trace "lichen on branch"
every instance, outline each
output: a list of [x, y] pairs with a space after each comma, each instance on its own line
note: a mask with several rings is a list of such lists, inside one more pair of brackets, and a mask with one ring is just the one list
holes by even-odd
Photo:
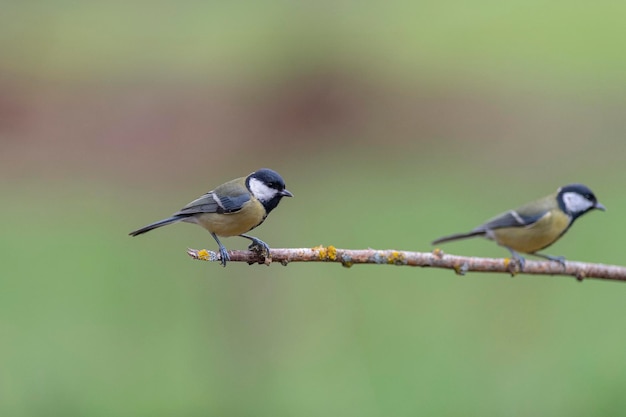
[[[359, 250], [349, 249], [339, 249], [333, 246], [324, 246], [320, 245], [312, 248], [293, 248], [271, 249], [270, 253], [271, 257], [266, 259], [262, 254], [254, 251], [229, 251], [230, 262], [245, 262], [249, 264], [264, 264], [268, 265], [273, 262], [278, 262], [284, 265], [294, 262], [328, 262], [339, 263], [345, 267], [350, 267], [357, 264], [371, 264], [428, 267], [450, 269], [460, 276], [471, 272], [507, 273], [513, 276], [519, 274], [572, 276], [581, 281], [586, 278], [591, 278], [618, 281], [626, 281], [626, 267], [619, 266], [568, 261], [563, 265], [557, 262], [526, 260], [522, 271], [520, 263], [515, 260], [507, 258], [497, 259], [449, 255], [438, 249], [431, 252], [417, 252], [390, 250], [363, 249]], [[194, 259], [208, 261], [220, 261], [220, 254], [213, 251], [188, 249], [187, 253]]]

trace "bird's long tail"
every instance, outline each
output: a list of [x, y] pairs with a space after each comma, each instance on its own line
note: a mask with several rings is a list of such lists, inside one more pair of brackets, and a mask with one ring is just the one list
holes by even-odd
[[486, 232], [483, 230], [476, 230], [465, 233], [459, 233], [446, 236], [439, 238], [435, 240], [430, 244], [435, 245], [442, 243], [469, 238], [477, 236], [484, 236]]
[[153, 223], [143, 227], [139, 229], [129, 233], [130, 236], [136, 236], [147, 232], [160, 227], [174, 223], [180, 221], [184, 219], [189, 216], [183, 216], [177, 215], [179, 216], [173, 216]]

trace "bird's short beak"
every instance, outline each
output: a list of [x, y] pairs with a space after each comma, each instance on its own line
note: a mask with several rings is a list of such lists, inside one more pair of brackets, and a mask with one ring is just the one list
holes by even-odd
[[293, 197], [293, 194], [287, 190], [285, 189], [281, 191], [281, 196], [286, 197]]
[[596, 202], [595, 206], [593, 207], [602, 211], [606, 211], [606, 207], [602, 204], [600, 202]]

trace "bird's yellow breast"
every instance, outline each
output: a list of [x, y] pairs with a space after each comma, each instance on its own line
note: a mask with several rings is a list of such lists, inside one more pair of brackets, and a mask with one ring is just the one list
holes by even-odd
[[223, 237], [236, 236], [246, 233], [263, 222], [266, 213], [262, 204], [258, 200], [254, 199], [243, 204], [241, 210], [230, 214], [206, 213], [196, 216], [195, 222], [209, 231]]
[[546, 213], [541, 219], [529, 226], [497, 229], [492, 231], [493, 237], [496, 242], [501, 245], [523, 253], [534, 253], [551, 245], [566, 231], [570, 224], [570, 218], [564, 213], [559, 210], [553, 210]]

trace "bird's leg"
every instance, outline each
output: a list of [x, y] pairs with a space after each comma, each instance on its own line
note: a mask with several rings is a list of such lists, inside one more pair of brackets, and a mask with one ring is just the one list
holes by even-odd
[[220, 258], [220, 262], [225, 268], [227, 262], [231, 260], [226, 249], [222, 244], [218, 238], [216, 234], [211, 232], [212, 237], [214, 238], [217, 243], [219, 247]]
[[519, 266], [520, 270], [520, 272], [524, 270], [525, 264], [525, 258], [520, 255], [519, 253], [512, 249], [508, 247], [505, 248], [508, 249], [511, 254], [511, 258], [517, 262]]
[[266, 243], [259, 239], [245, 234], [238, 235], [252, 241], [252, 244], [247, 248], [250, 250], [256, 252], [262, 256], [266, 258], [270, 258], [270, 248]]
[[533, 253], [534, 256], [540, 257], [552, 261], [556, 262], [560, 264], [565, 268], [566, 268], [565, 260], [565, 256], [554, 256], [545, 254], [537, 253]]

